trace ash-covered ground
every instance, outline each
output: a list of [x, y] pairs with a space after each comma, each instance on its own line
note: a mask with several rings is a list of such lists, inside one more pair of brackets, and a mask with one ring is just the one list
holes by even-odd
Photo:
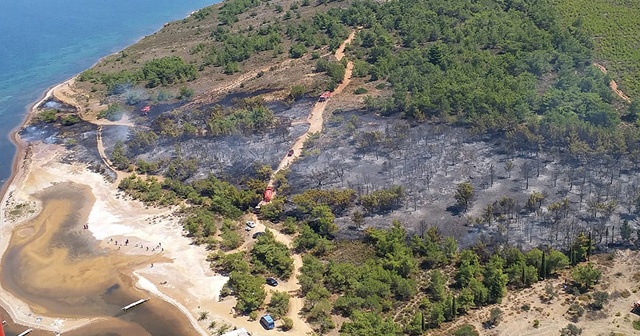
[[[427, 227], [436, 226], [445, 234], [458, 237], [463, 245], [469, 245], [481, 240], [486, 243], [507, 242], [524, 247], [548, 245], [560, 248], [566, 247], [579, 232], [591, 233], [600, 248], [613, 244], [628, 244], [621, 236], [622, 221], [628, 220], [632, 229], [638, 228], [636, 213], [640, 208], [636, 203], [640, 190], [637, 165], [622, 159], [616, 160], [608, 156], [579, 162], [568, 159], [562, 148], [552, 153], [517, 150], [518, 144], [508, 143], [503, 136], [481, 137], [470, 133], [467, 129], [428, 123], [412, 124], [399, 118], [388, 118], [361, 111], [334, 111], [333, 115], [327, 118], [323, 132], [306, 143], [303, 154], [292, 166], [288, 178], [292, 186], [291, 195], [312, 188], [352, 188], [359, 196], [396, 185], [403, 185], [405, 196], [400, 206], [391, 212], [366, 214], [364, 227], [388, 227], [394, 219], [401, 221], [409, 231], [421, 234]], [[173, 138], [162, 136], [151, 146], [139, 152], [128, 151], [129, 160], [135, 164], [139, 159], [159, 163], [159, 174], [176, 156], [197, 161], [196, 169], [186, 180], [195, 180], [213, 174], [233, 182], [253, 173], [254, 164], [266, 164], [275, 169], [297, 137], [305, 133], [308, 127], [304, 122], [316, 100], [307, 98], [288, 105], [278, 101], [266, 104], [286, 127], [274, 127], [247, 134], [243, 133], [214, 137], [201, 136]], [[68, 145], [72, 154], [64, 160], [87, 162], [95, 170], [112, 179], [114, 174], [103, 165], [96, 148], [97, 125], [81, 122], [71, 126], [36, 123], [22, 130], [21, 136], [30, 142], [35, 140]], [[137, 127], [103, 125], [102, 136], [106, 154], [111, 157], [116, 142], [129, 143], [134, 132], [151, 130], [157, 118], [175, 111], [176, 104], [154, 106], [148, 116], [128, 116], [130, 120], [135, 118]], [[456, 207], [454, 195], [458, 183], [469, 182], [474, 187], [474, 195], [466, 212]], [[356, 207], [336, 220], [339, 238], [356, 238], [362, 234], [354, 226], [349, 214], [360, 207], [356, 201]], [[536, 204], [526, 206], [533, 191], [543, 196]], [[509, 205], [503, 204], [505, 197], [512, 201]], [[223, 100], [231, 105], [233, 97]]]
[[[156, 144], [139, 153], [129, 153], [130, 159], [133, 163], [140, 159], [150, 162], [161, 162], [166, 163], [179, 156], [185, 159], [195, 159], [197, 163], [197, 171], [190, 176], [188, 180], [204, 178], [211, 174], [222, 176], [231, 180], [237, 180], [247, 175], [255, 164], [266, 164], [275, 169], [296, 139], [307, 131], [308, 125], [304, 123], [297, 123], [305, 120], [315, 101], [311, 99], [303, 99], [290, 105], [279, 102], [273, 102], [265, 104], [279, 120], [283, 120], [287, 126], [270, 128], [249, 134], [237, 133], [231, 135], [211, 137], [204, 136], [172, 138], [160, 136]], [[136, 122], [143, 122], [134, 128], [123, 126], [103, 126], [102, 136], [106, 154], [111, 157], [115, 144], [119, 141], [128, 144], [133, 132], [149, 130], [153, 127], [153, 122], [164, 113], [171, 113], [171, 111], [166, 111], [143, 118], [137, 118]], [[222, 102], [230, 105], [232, 99], [227, 97]], [[237, 96], [233, 98], [246, 98]]]
[[[402, 120], [386, 118], [363, 112], [337, 112], [327, 123], [321, 135], [305, 151], [305, 155], [292, 166], [289, 178], [294, 194], [309, 188], [352, 188], [360, 195], [395, 185], [402, 185], [406, 195], [401, 207], [388, 213], [367, 215], [363, 226], [388, 227], [393, 220], [399, 220], [411, 231], [420, 234], [429, 226], [437, 226], [443, 233], [458, 237], [463, 245], [473, 244], [480, 239], [486, 243], [507, 242], [524, 247], [543, 245], [566, 247], [578, 232], [591, 233], [601, 248], [608, 243], [621, 244], [620, 228], [623, 219], [629, 219], [632, 229], [637, 227], [634, 200], [640, 190], [637, 170], [629, 162], [613, 162], [604, 160], [579, 164], [563, 163], [562, 153], [553, 156], [549, 154], [506, 150], [510, 147], [501, 138], [479, 137], [471, 134], [466, 129], [425, 123], [414, 125]], [[467, 211], [456, 208], [454, 195], [457, 185], [463, 182], [469, 182], [474, 187], [474, 195]], [[359, 234], [348, 215], [336, 220], [340, 228], [337, 237], [353, 237]], [[541, 193], [544, 199], [528, 209], [526, 205], [533, 191]], [[504, 196], [513, 199], [512, 206], [501, 206], [500, 201]], [[559, 206], [564, 198], [568, 198], [568, 205]], [[513, 165], [510, 170], [505, 168], [509, 160]]]

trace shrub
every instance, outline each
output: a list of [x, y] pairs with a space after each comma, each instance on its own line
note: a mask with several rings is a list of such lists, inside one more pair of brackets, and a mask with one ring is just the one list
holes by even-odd
[[282, 325], [282, 330], [285, 331], [291, 330], [293, 327], [293, 321], [292, 319], [287, 317], [283, 317], [282, 320], [283, 324]]
[[289, 54], [291, 58], [301, 58], [306, 52], [307, 51], [305, 46], [304, 45], [300, 43], [295, 43], [297, 44], [294, 44], [290, 47]]
[[640, 330], [640, 320], [634, 320], [632, 324], [634, 329], [636, 330]]
[[609, 299], [609, 294], [606, 292], [599, 291], [594, 293], [593, 294], [594, 301], [591, 304], [591, 308], [595, 310], [601, 310], [608, 301]]
[[148, 81], [147, 86], [150, 87], [155, 87], [161, 85], [167, 85], [185, 81], [195, 80], [197, 73], [197, 71], [194, 65], [185, 63], [181, 57], [175, 56], [169, 56], [147, 61], [143, 66], [142, 71], [144, 79]]
[[295, 85], [291, 87], [291, 92], [290, 90], [289, 98], [296, 100], [300, 99], [306, 92], [307, 91], [304, 85]]
[[192, 97], [194, 93], [193, 89], [191, 89], [187, 87], [181, 87], [178, 94], [177, 98], [181, 100], [190, 100]]
[[537, 329], [537, 327], [538, 329], [540, 325], [540, 321], [537, 319], [535, 319], [533, 323], [533, 327]]
[[573, 324], [568, 324], [566, 327], [561, 330], [561, 336], [577, 336], [581, 334], [582, 334], [582, 329], [579, 328]]
[[62, 125], [67, 126], [73, 125], [81, 121], [79, 117], [77, 115], [73, 114], [69, 114], [62, 117], [61, 120]]
[[45, 110], [47, 111], [40, 112], [37, 116], [37, 120], [41, 122], [50, 123], [54, 123], [57, 119], [57, 111], [55, 110]]
[[106, 110], [102, 111], [98, 114], [98, 119], [102, 119], [105, 118], [111, 121], [117, 121], [121, 119], [124, 113], [124, 111], [122, 107], [118, 104], [110, 104]]
[[502, 315], [503, 313], [501, 309], [497, 307], [490, 309], [490, 317], [488, 321], [489, 324], [495, 326], [499, 325], [500, 321], [501, 321]]
[[366, 88], [360, 87], [355, 90], [354, 89], [354, 94], [360, 95], [358, 94], [364, 94], [368, 92], [368, 90]]
[[480, 335], [473, 325], [469, 324], [464, 324], [458, 328], [454, 333], [455, 336], [478, 336]]

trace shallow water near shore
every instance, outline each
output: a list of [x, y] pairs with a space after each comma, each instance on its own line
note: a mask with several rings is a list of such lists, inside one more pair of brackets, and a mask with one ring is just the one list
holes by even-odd
[[88, 187], [71, 183], [61, 183], [46, 189], [36, 196], [42, 203], [42, 210], [38, 216], [16, 228], [8, 249], [1, 262], [3, 271], [0, 280], [5, 288], [28, 303], [36, 313], [60, 317], [99, 317], [105, 320], [65, 334], [70, 335], [197, 335], [187, 319], [177, 308], [159, 299], [153, 299], [127, 312], [122, 312], [120, 308], [141, 298], [146, 298], [152, 295], [134, 288], [134, 280], [130, 275], [135, 268], [148, 267], [149, 263], [162, 261], [160, 256], [131, 256], [108, 251], [100, 247], [99, 242], [83, 227], [95, 200]]
[[219, 1], [215, 0], [113, 0], [107, 1], [85, 0], [25, 0], [21, 1], [2, 1], [0, 7], [0, 107], [0, 185], [7, 181], [11, 172], [11, 165], [15, 150], [6, 135], [21, 122], [26, 112], [26, 106], [34, 102], [47, 88], [65, 80], [88, 68], [102, 57], [122, 49], [136, 40], [157, 30], [166, 22], [185, 18], [188, 13]]

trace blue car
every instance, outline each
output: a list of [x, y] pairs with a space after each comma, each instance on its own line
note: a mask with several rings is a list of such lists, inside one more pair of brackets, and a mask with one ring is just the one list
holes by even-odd
[[275, 323], [273, 319], [269, 314], [265, 315], [260, 319], [260, 323], [265, 329], [270, 330], [274, 329], [275, 327]]

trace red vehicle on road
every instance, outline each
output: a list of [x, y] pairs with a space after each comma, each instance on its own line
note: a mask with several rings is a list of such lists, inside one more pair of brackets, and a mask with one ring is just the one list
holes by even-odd
[[266, 203], [270, 202], [273, 196], [273, 187], [269, 186], [268, 186], [265, 191], [263, 197], [263, 201]]
[[324, 92], [322, 95], [321, 94], [318, 101], [321, 102], [323, 102], [329, 99], [331, 94], [331, 92], [329, 91]]

